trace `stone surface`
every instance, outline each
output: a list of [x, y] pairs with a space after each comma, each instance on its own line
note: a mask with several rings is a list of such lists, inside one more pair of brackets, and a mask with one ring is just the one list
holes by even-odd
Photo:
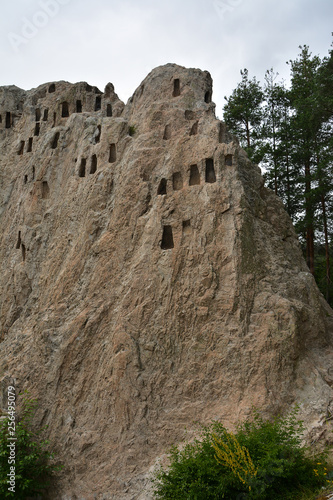
[[7, 385], [15, 380], [18, 391], [26, 389], [41, 402], [36, 424], [49, 424], [48, 440], [65, 467], [49, 498], [61, 499], [149, 499], [149, 474], [157, 459], [164, 456], [171, 444], [182, 440], [192, 421], [219, 418], [228, 426], [247, 416], [253, 403], [267, 415], [286, 410], [297, 401], [314, 440], [325, 431], [324, 419], [333, 412], [332, 311], [326, 304], [304, 262], [294, 229], [280, 201], [265, 187], [258, 167], [252, 165], [238, 143], [215, 116], [210, 73], [169, 64], [152, 71], [124, 107], [109, 83], [103, 92], [86, 84], [49, 83], [27, 92], [14, 87], [0, 87], [0, 206], [1, 242], [0, 253], [1, 405], [5, 410]]

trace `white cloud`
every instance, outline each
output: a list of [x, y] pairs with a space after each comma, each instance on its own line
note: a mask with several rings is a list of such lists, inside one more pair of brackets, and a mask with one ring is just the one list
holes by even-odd
[[[210, 70], [214, 80], [214, 98], [219, 116], [224, 102], [223, 96], [230, 93], [240, 80], [239, 69], [247, 67], [251, 75], [263, 81], [265, 70], [273, 66], [285, 78], [289, 73], [286, 61], [297, 56], [299, 44], [308, 44], [314, 54], [326, 55], [331, 43], [331, 22], [333, 11], [333, 3], [326, 0], [302, 0], [271, 2], [264, 0], [180, 0], [121, 0], [94, 0], [18, 0], [3, 5], [0, 23], [0, 55], [3, 69], [0, 80], [0, 85], [15, 84], [24, 88], [31, 88], [48, 81], [64, 79], [72, 82], [84, 80], [103, 89], [108, 80], [112, 82], [121, 98], [126, 100], [153, 67], [170, 62]], [[25, 42], [15, 52], [8, 39], [9, 31], [21, 36], [25, 20], [32, 22], [41, 10], [41, 2], [59, 2], [59, 12], [49, 18], [45, 26], [37, 29], [37, 33]]]

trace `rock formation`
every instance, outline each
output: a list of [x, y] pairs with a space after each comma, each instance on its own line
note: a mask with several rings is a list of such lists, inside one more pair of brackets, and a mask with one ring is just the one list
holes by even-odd
[[[49, 444], [65, 467], [49, 498], [66, 499], [149, 499], [149, 471], [171, 444], [183, 440], [185, 426], [196, 420], [220, 419], [228, 426], [245, 417], [254, 403], [267, 415], [286, 410], [297, 401], [309, 427], [321, 432], [325, 418], [333, 413], [333, 312], [325, 302], [305, 264], [295, 232], [280, 200], [265, 186], [258, 167], [253, 165], [222, 122], [215, 117], [210, 73], [169, 64], [152, 71], [124, 107], [109, 83], [103, 93], [85, 83], [52, 82], [26, 92], [14, 86], [0, 88], [0, 222], [1, 226], [0, 277], [1, 384], [4, 392], [9, 382], [15, 382], [18, 391], [26, 389], [39, 400], [38, 424], [48, 424]], [[4, 395], [0, 403], [6, 408]]]

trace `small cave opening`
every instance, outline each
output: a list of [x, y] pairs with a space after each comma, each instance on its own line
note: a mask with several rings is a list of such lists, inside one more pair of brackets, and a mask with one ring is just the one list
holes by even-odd
[[38, 121], [35, 125], [34, 136], [39, 136], [40, 132], [40, 124]]
[[174, 248], [174, 245], [172, 227], [169, 225], [167, 225], [163, 227], [163, 231], [161, 245], [161, 249], [166, 250]]
[[24, 175], [24, 184], [27, 184], [28, 180], [28, 175]]
[[233, 164], [233, 155], [229, 154], [228, 153], [225, 157], [225, 165], [228, 166], [232, 166]]
[[52, 141], [51, 146], [52, 149], [56, 149], [57, 147], [60, 135], [60, 132], [56, 132]]
[[216, 178], [214, 166], [214, 160], [211, 158], [207, 159], [206, 160], [205, 180], [208, 183], [214, 183], [216, 182]]
[[111, 104], [107, 104], [106, 112], [106, 116], [108, 117], [112, 117], [112, 106]]
[[169, 124], [168, 123], [165, 127], [164, 131], [163, 140], [169, 140], [171, 137], [171, 125]]
[[101, 125], [98, 125], [94, 135], [95, 144], [98, 144], [100, 142], [101, 132]]
[[41, 113], [41, 112], [40, 108], [36, 108], [35, 113], [35, 120], [36, 122], [40, 121]]
[[197, 135], [198, 131], [198, 121], [197, 121], [192, 125], [190, 133], [190, 136]]
[[28, 141], [27, 152], [29, 152], [27, 153], [32, 152], [33, 138], [34, 137], [30, 137]]
[[20, 143], [20, 147], [19, 145], [18, 153], [16, 154], [20, 155], [23, 155], [25, 145], [25, 141], [21, 140]]
[[95, 111], [99, 111], [101, 108], [102, 99], [101, 96], [96, 96], [95, 105]]
[[62, 111], [61, 116], [64, 117], [69, 117], [69, 108], [68, 101], [67, 103], [66, 101], [62, 103]]
[[44, 110], [43, 117], [43, 121], [47, 121], [48, 119], [48, 108], [47, 108], [45, 109]]
[[110, 145], [109, 156], [109, 163], [113, 163], [115, 162], [117, 157], [116, 150], [116, 145], [117, 144], [113, 143]]
[[50, 85], [48, 89], [49, 94], [50, 93], [54, 93], [56, 89], [55, 84], [54, 83], [50, 84]]
[[80, 100], [76, 100], [76, 112], [78, 113], [82, 113], [82, 101]]
[[185, 110], [185, 119], [188, 120], [193, 120], [195, 117], [195, 113], [191, 110]]
[[2, 123], [2, 115], [0, 113], [0, 123]]
[[42, 184], [42, 199], [48, 199], [49, 197], [50, 190], [47, 181], [43, 181]]
[[97, 158], [96, 154], [93, 154], [91, 160], [90, 170], [90, 174], [94, 174], [97, 170]]
[[11, 114], [10, 112], [6, 112], [6, 117], [5, 128], [11, 128], [11, 123], [12, 125], [11, 118]]
[[178, 79], [174, 79], [173, 86], [173, 97], [181, 96], [180, 95], [180, 79], [176, 78]]
[[160, 195], [166, 195], [167, 193], [167, 179], [163, 178], [162, 178], [159, 184], [157, 194]]
[[183, 187], [183, 181], [182, 176], [180, 172], [176, 172], [174, 173], [173, 174], [172, 180], [173, 184], [173, 189], [176, 190], [181, 190]]
[[56, 122], [56, 118], [57, 116], [55, 111], [53, 114], [53, 121], [52, 128], [55, 127]]
[[16, 249], [19, 249], [21, 245], [21, 231], [19, 231], [18, 234], [18, 239], [16, 245]]
[[35, 168], [33, 165], [32, 170], [32, 180], [36, 179], [35, 178]]
[[189, 234], [190, 234], [191, 230], [191, 222], [190, 220], [186, 220], [182, 222], [183, 235], [185, 236]]
[[200, 185], [200, 175], [199, 170], [197, 165], [191, 165], [190, 170], [190, 174], [189, 185], [191, 186], [196, 185]]
[[79, 177], [85, 177], [86, 173], [86, 159], [82, 158], [81, 161], [79, 169]]
[[26, 257], [26, 248], [24, 244], [22, 242], [21, 246], [22, 256], [23, 261], [25, 261]]
[[135, 135], [136, 131], [136, 127], [135, 125], [131, 125], [130, 127], [129, 125], [128, 134], [131, 138], [132, 137]]
[[211, 103], [212, 99], [212, 93], [209, 89], [208, 91], [206, 91], [204, 99], [205, 101], [205, 103]]

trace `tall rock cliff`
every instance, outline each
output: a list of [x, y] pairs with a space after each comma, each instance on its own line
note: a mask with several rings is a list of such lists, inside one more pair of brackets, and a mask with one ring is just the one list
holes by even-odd
[[9, 382], [15, 382], [18, 391], [26, 389], [39, 400], [38, 424], [48, 424], [49, 443], [65, 466], [51, 499], [149, 499], [146, 485], [150, 469], [172, 444], [183, 439], [185, 426], [196, 419], [205, 422], [219, 417], [227, 426], [246, 416], [253, 403], [267, 414], [287, 410], [292, 403], [299, 402], [308, 427], [321, 430], [325, 417], [333, 415], [333, 312], [325, 302], [305, 264], [292, 224], [278, 198], [265, 187], [258, 167], [254, 166], [214, 113], [210, 73], [169, 64], [152, 71], [124, 107], [109, 83], [103, 93], [85, 83], [52, 82], [27, 92], [13, 86], [0, 88], [0, 222], [1, 226], [0, 273], [1, 382], [3, 395]]

